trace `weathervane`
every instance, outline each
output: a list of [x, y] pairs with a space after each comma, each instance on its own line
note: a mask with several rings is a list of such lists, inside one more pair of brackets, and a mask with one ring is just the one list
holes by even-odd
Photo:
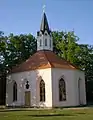
[[45, 7], [47, 6], [43, 5], [43, 14], [45, 11]]

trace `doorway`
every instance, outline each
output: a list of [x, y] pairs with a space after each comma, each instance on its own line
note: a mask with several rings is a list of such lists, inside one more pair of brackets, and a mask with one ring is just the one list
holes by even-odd
[[30, 103], [31, 101], [30, 102], [31, 96], [30, 91], [25, 91], [25, 106], [30, 107]]

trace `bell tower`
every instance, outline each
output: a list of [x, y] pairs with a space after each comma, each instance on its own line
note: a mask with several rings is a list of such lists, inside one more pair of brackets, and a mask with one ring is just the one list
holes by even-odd
[[45, 12], [44, 10], [43, 13], [41, 24], [40, 27], [40, 31], [37, 32], [37, 51], [40, 50], [51, 50], [52, 52], [53, 48], [53, 44], [51, 31], [50, 31], [47, 19]]

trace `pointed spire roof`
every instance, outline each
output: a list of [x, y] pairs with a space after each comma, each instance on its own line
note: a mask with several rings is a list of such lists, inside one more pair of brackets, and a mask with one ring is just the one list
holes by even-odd
[[49, 32], [50, 32], [48, 23], [47, 18], [45, 13], [44, 11], [43, 15], [40, 28], [40, 31], [44, 32], [46, 29], [48, 33]]

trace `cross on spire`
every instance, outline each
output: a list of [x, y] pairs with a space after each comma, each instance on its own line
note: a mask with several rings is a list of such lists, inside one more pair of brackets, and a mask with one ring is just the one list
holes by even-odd
[[46, 6], [44, 4], [43, 6], [43, 13], [45, 13], [45, 10]]

